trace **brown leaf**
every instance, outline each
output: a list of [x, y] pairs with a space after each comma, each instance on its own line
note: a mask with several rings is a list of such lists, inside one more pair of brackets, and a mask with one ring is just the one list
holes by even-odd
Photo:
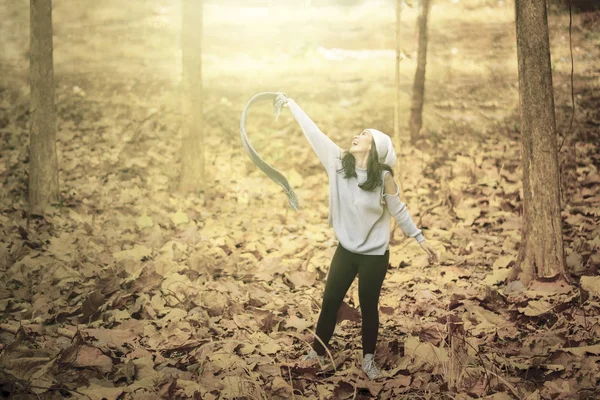
[[513, 400], [513, 397], [507, 393], [505, 392], [497, 392], [499, 393], [494, 393], [492, 396], [484, 398], [487, 400]]
[[284, 320], [285, 326], [288, 327], [294, 328], [299, 332], [301, 332], [312, 325], [312, 322], [306, 321], [305, 319], [299, 318], [296, 315], [292, 314]]
[[600, 355], [600, 344], [596, 345], [582, 346], [576, 347], [564, 348], [561, 350], [569, 352], [578, 356], [583, 356], [587, 354], [589, 354]]
[[509, 274], [510, 274], [511, 270], [510, 268], [494, 268], [491, 274], [489, 274], [485, 277], [484, 281], [487, 285], [492, 286], [505, 281]]
[[276, 278], [276, 274], [283, 274], [288, 270], [282, 264], [282, 257], [276, 256], [267, 256], [261, 260], [258, 264], [254, 273], [255, 277], [260, 280], [267, 282], [271, 282]]
[[589, 292], [593, 296], [600, 298], [600, 276], [583, 276], [580, 280], [581, 287], [585, 290]]
[[539, 400], [541, 399], [539, 389], [537, 389], [526, 397], [525, 400]]
[[305, 286], [309, 286], [309, 287], [314, 285], [316, 279], [315, 274], [304, 271], [292, 271], [285, 274], [286, 278], [291, 282], [294, 288], [297, 288]]
[[345, 400], [353, 397], [355, 391], [353, 386], [349, 383], [345, 381], [339, 381], [335, 387], [333, 391], [333, 397], [334, 399]]
[[494, 269], [498, 269], [507, 268], [512, 264], [510, 263], [514, 264], [514, 261], [515, 257], [511, 255], [507, 255], [497, 258], [493, 265]]
[[571, 269], [577, 269], [582, 263], [582, 257], [578, 252], [574, 251], [572, 251], [566, 258], [567, 266]]
[[491, 311], [484, 309], [484, 308], [471, 303], [465, 303], [464, 305], [466, 310], [473, 314], [479, 322], [486, 322], [494, 326], [500, 326], [506, 323], [506, 319], [499, 315]]
[[252, 344], [244, 343], [245, 344], [241, 344], [238, 346], [238, 350], [241, 355], [246, 356], [249, 354], [251, 354], [256, 350], [256, 346]]
[[249, 299], [248, 304], [255, 307], [262, 307], [270, 302], [272, 298], [267, 292], [256, 286], [254, 286], [249, 288], [248, 293]]
[[222, 383], [224, 387], [221, 393], [221, 396], [226, 399], [230, 399], [239, 398], [245, 396], [249, 391], [252, 385], [244, 381], [241, 376], [234, 376], [228, 375], [223, 377]]
[[83, 303], [81, 307], [81, 311], [83, 315], [79, 318], [81, 323], [88, 323], [94, 321], [99, 315], [99, 310], [101, 306], [105, 303], [105, 297], [98, 291], [94, 291], [87, 296]]
[[321, 385], [317, 385], [317, 391], [320, 399], [330, 399], [333, 393], [333, 389], [332, 385], [328, 384], [319, 384]]
[[429, 290], [425, 289], [423, 290], [418, 290], [415, 295], [415, 301], [418, 303], [430, 303], [433, 301], [437, 300], [437, 296], [432, 292]]
[[464, 203], [461, 203], [458, 207], [454, 208], [455, 213], [460, 219], [464, 220], [464, 226], [468, 227], [472, 225], [475, 220], [481, 215], [481, 209], [477, 207], [471, 207]]
[[57, 259], [68, 262], [73, 260], [73, 258], [76, 252], [76, 246], [73, 245], [76, 239], [72, 234], [62, 231], [59, 237], [51, 239], [47, 250], [57, 258]]
[[272, 382], [271, 389], [273, 393], [278, 395], [279, 396], [284, 396], [289, 398], [289, 397], [292, 393], [293, 389], [290, 385], [289, 383], [279, 376], [275, 376]]
[[111, 371], [113, 367], [112, 359], [101, 352], [98, 348], [86, 345], [73, 344], [61, 357], [61, 362], [65, 364], [70, 364], [76, 367], [94, 367], [99, 369], [103, 373], [107, 373]]
[[117, 382], [124, 379], [127, 384], [131, 384], [134, 380], [135, 372], [135, 365], [130, 361], [126, 363], [117, 364], [116, 369], [113, 375], [113, 382]]
[[124, 353], [127, 351], [126, 344], [132, 345], [134, 341], [138, 338], [138, 336], [133, 329], [105, 329], [101, 328], [95, 329], [91, 328], [89, 329], [85, 329], [80, 332], [84, 335], [88, 335], [95, 338], [97, 341], [94, 345], [101, 347], [105, 347], [107, 351], [109, 348], [116, 349]]
[[270, 355], [272, 354], [276, 354], [277, 352], [281, 350], [281, 346], [276, 342], [273, 340], [271, 340], [266, 343], [260, 345], [260, 349], [262, 353]]
[[254, 310], [253, 315], [255, 319], [258, 324], [261, 331], [265, 332], [269, 332], [273, 331], [274, 327], [282, 320], [270, 311], [262, 310]]
[[131, 360], [135, 367], [135, 378], [138, 383], [141, 381], [148, 382], [152, 382], [158, 375], [157, 371], [154, 368], [155, 363], [152, 359], [152, 354], [148, 354], [147, 356], [144, 356]]
[[445, 328], [442, 324], [429, 324], [423, 328], [418, 331], [417, 334], [421, 342], [428, 342], [437, 345], [441, 342], [444, 336]]
[[47, 357], [48, 351], [41, 352], [39, 351], [30, 351], [20, 348], [17, 349], [9, 347], [5, 352], [0, 362], [0, 370], [5, 370], [20, 379], [27, 380], [31, 378], [39, 377], [41, 373], [45, 374], [48, 370], [54, 364], [54, 360]]
[[572, 291], [574, 288], [567, 283], [561, 280], [549, 281], [550, 282], [538, 281], [536, 280], [531, 283], [526, 293], [527, 297], [534, 298], [542, 296], [554, 296], [558, 294], [566, 294]]
[[189, 245], [194, 245], [199, 242], [202, 238], [195, 224], [193, 224], [187, 228], [178, 235], [182, 242]]
[[405, 354], [415, 359], [419, 359], [426, 362], [431, 365], [435, 366], [445, 363], [449, 361], [447, 350], [441, 347], [437, 347], [429, 343], [420, 342], [418, 338], [413, 336], [409, 336], [404, 343]]
[[391, 379], [388, 384], [391, 387], [406, 387], [410, 386], [412, 378], [410, 375], [406, 375], [398, 374]]
[[130, 258], [137, 260], [141, 260], [146, 257], [149, 257], [152, 253], [152, 249], [142, 245], [135, 245], [133, 248], [116, 252], [113, 253], [113, 257], [117, 260], [122, 260]]
[[354, 322], [361, 322], [361, 317], [360, 313], [358, 309], [350, 306], [344, 301], [343, 301], [337, 312], [337, 323], [347, 320]]
[[116, 387], [107, 387], [93, 384], [85, 388], [79, 388], [78, 391], [89, 397], [92, 400], [116, 400], [120, 397], [124, 390], [123, 387], [114, 388]]
[[242, 329], [250, 329], [251, 331], [255, 331], [259, 330], [259, 327], [256, 321], [252, 315], [246, 314], [235, 314], [234, 316], [233, 314], [233, 319], [237, 326]]
[[520, 312], [528, 316], [538, 316], [550, 312], [554, 306], [550, 303], [541, 299], [540, 301], [529, 301], [526, 307], [517, 308]]
[[224, 294], [214, 291], [201, 292], [200, 297], [203, 305], [211, 317], [217, 316], [222, 314], [227, 307], [231, 304], [228, 296]]

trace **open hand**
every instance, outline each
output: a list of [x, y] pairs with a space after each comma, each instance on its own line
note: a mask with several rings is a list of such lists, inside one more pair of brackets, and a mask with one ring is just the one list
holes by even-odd
[[439, 257], [437, 253], [431, 245], [425, 240], [420, 243], [421, 248], [427, 253], [428, 257], [428, 263], [431, 264], [435, 263], [439, 261]]

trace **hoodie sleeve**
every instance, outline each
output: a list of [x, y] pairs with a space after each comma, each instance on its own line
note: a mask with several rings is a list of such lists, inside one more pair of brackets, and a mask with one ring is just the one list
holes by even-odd
[[399, 193], [399, 189], [396, 184], [397, 191], [394, 195], [383, 193], [383, 194], [388, 210], [406, 236], [415, 238], [419, 244], [425, 240], [421, 230], [417, 228], [410, 215], [405, 204], [400, 200]]
[[317, 126], [299, 106], [293, 99], [289, 98], [287, 100], [288, 106], [297, 122], [298, 122], [305, 136], [309, 142], [313, 150], [317, 155], [319, 159], [328, 171], [332, 159], [341, 155], [341, 148], [337, 145], [326, 135], [320, 130]]

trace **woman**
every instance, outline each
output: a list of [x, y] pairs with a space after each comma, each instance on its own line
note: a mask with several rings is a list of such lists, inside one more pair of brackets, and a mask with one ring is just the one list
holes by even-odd
[[[429, 262], [436, 262], [439, 256], [426, 241], [420, 230], [416, 227], [398, 194], [399, 190], [393, 178], [392, 169], [397, 158], [390, 137], [375, 129], [367, 129], [353, 137], [350, 150], [344, 151], [322, 132], [292, 98], [278, 98], [289, 108], [327, 172], [329, 179], [329, 224], [333, 229], [339, 243], [330, 265], [316, 331], [317, 336], [327, 345], [333, 333], [336, 323], [337, 312], [350, 286], [357, 274], [359, 278], [359, 297], [362, 319], [363, 370], [371, 380], [383, 376], [374, 362], [374, 353], [377, 339], [379, 322], [378, 307], [380, 292], [387, 271], [389, 260], [390, 216], [394, 217], [400, 227], [407, 236], [415, 238], [429, 257]], [[324, 361], [325, 347], [315, 338], [310, 352], [303, 360], [318, 359]]]

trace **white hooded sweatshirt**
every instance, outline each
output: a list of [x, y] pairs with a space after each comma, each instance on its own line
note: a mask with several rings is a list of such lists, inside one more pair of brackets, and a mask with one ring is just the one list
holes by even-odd
[[[421, 230], [417, 228], [409, 214], [405, 204], [398, 197], [399, 188], [394, 195], [385, 194], [383, 184], [380, 189], [371, 192], [361, 189], [358, 185], [367, 180], [367, 169], [355, 168], [357, 177], [346, 179], [343, 172], [338, 172], [342, 167], [341, 159], [342, 149], [322, 132], [293, 99], [287, 98], [287, 104], [317, 156], [326, 169], [329, 179], [329, 224], [333, 229], [337, 239], [344, 248], [353, 253], [369, 255], [383, 255], [389, 248], [391, 217], [395, 219], [405, 235], [415, 238], [419, 243], [425, 240]], [[396, 156], [390, 137], [375, 129], [369, 129], [373, 137], [380, 162], [388, 165], [393, 168], [396, 160]], [[384, 170], [382, 174], [382, 182], [388, 172]]]

